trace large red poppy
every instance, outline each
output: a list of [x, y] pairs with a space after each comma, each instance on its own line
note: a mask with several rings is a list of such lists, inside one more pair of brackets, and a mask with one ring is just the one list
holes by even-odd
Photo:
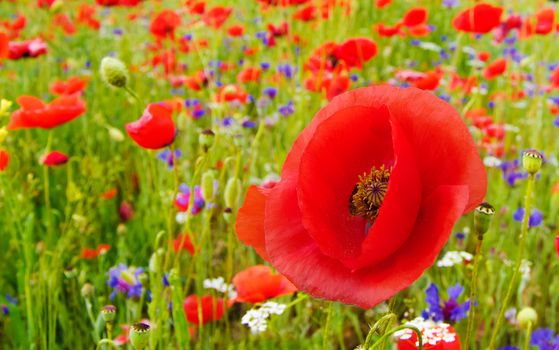
[[269, 261], [299, 289], [315, 296], [370, 308], [412, 284], [431, 265], [446, 242], [454, 224], [462, 214], [475, 208], [483, 199], [486, 189], [486, 173], [470, 133], [458, 114], [450, 105], [430, 93], [412, 88], [404, 89], [383, 85], [358, 89], [338, 96], [317, 114], [311, 123], [299, 136], [288, 155], [281, 173], [281, 181], [271, 188], [250, 187], [244, 203], [238, 214], [236, 229], [240, 240], [254, 247], [261, 256]]
[[39, 128], [48, 129], [53, 128], [70, 121], [76, 118], [85, 112], [85, 104], [80, 98], [78, 94], [72, 95], [64, 95], [59, 97], [47, 104], [38, 98], [31, 96], [20, 96], [17, 101], [21, 108], [17, 110], [11, 115], [11, 119], [8, 125], [8, 129], [33, 128]]
[[158, 149], [170, 145], [174, 139], [176, 130], [172, 118], [172, 110], [160, 104], [149, 104], [140, 119], [134, 122], [126, 124], [126, 130], [129, 136], [140, 146], [147, 149]]
[[251, 303], [259, 303], [275, 297], [291, 294], [296, 291], [296, 287], [286, 278], [280, 274], [274, 274], [269, 266], [262, 265], [257, 265], [248, 268], [236, 274], [233, 279], [233, 283], [237, 292], [237, 297], [235, 301]]
[[500, 19], [503, 12], [503, 8], [494, 6], [486, 3], [479, 3], [471, 7], [466, 9], [461, 12], [454, 18], [452, 23], [455, 29], [459, 31], [483, 34], [489, 32], [500, 24]]
[[171, 10], [164, 10], [155, 16], [150, 25], [150, 32], [158, 38], [165, 38], [167, 37], [174, 38], [174, 34], [176, 29], [181, 23], [181, 19], [177, 13]]

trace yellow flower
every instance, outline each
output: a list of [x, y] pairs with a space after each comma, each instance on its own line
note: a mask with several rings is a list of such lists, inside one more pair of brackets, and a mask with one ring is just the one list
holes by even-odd
[[0, 117], [7, 116], [9, 115], [9, 110], [12, 104], [12, 102], [8, 100], [2, 99], [0, 101]]

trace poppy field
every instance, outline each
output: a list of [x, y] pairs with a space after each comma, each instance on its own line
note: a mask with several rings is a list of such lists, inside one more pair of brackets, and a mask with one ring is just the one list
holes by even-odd
[[532, 0], [241, 0], [0, 0], [0, 349], [238, 349], [559, 350], [559, 18], [556, 1]]

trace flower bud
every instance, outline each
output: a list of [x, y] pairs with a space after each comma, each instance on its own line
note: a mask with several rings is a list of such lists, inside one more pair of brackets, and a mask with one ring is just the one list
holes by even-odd
[[118, 59], [110, 57], [104, 57], [101, 62], [100, 71], [101, 77], [108, 85], [120, 88], [126, 87], [128, 80], [128, 72], [126, 67], [123, 62]]
[[483, 239], [483, 235], [488, 231], [490, 223], [492, 218], [495, 213], [494, 207], [487, 203], [483, 202], [475, 209], [474, 218], [474, 228], [479, 240]]
[[88, 299], [92, 297], [95, 291], [95, 290], [94, 286], [90, 283], [86, 283], [82, 286], [81, 290], [81, 294], [84, 299]]
[[106, 128], [108, 129], [109, 137], [113, 140], [117, 142], [121, 142], [125, 139], [124, 135], [119, 129], [109, 126]]
[[528, 150], [523, 153], [522, 162], [524, 168], [529, 174], [533, 175], [539, 171], [542, 165], [543, 159], [543, 155], [536, 150]]
[[534, 325], [537, 321], [537, 314], [535, 310], [533, 308], [529, 307], [525, 307], [518, 313], [517, 317], [518, 323], [521, 328], [528, 328], [529, 324]]
[[148, 324], [140, 322], [132, 325], [130, 330], [129, 337], [130, 342], [136, 350], [140, 350], [144, 348], [148, 344], [151, 328]]
[[237, 178], [230, 178], [226, 184], [224, 197], [225, 203], [226, 208], [235, 208], [239, 200], [241, 189], [241, 181]]
[[106, 323], [109, 323], [114, 321], [116, 317], [116, 307], [113, 305], [106, 305], [102, 308], [101, 312], [103, 319]]
[[201, 187], [202, 197], [207, 201], [211, 200], [213, 198], [214, 194], [214, 188], [215, 176], [213, 171], [207, 171], [202, 175], [201, 182]]

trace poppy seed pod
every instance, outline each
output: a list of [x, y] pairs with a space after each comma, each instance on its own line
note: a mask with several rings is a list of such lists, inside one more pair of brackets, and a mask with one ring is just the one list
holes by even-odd
[[113, 322], [116, 316], [116, 307], [113, 305], [106, 305], [102, 308], [101, 312], [103, 319], [106, 323], [108, 323]]
[[133, 325], [130, 329], [129, 338], [130, 342], [134, 348], [134, 349], [139, 350], [144, 349], [149, 342], [150, 332], [151, 334], [151, 328], [148, 324], [140, 322]]
[[106, 57], [102, 59], [100, 69], [101, 78], [109, 85], [119, 88], [122, 88], [126, 86], [128, 81], [128, 72], [126, 67], [122, 61], [118, 59], [110, 57]]
[[528, 150], [523, 153], [522, 162], [524, 168], [529, 174], [533, 175], [539, 171], [542, 165], [543, 159], [543, 155], [536, 150]]
[[483, 235], [488, 231], [490, 223], [492, 218], [495, 213], [495, 208], [488, 203], [484, 202], [479, 205], [475, 210], [474, 215], [474, 228], [479, 240], [483, 239]]

